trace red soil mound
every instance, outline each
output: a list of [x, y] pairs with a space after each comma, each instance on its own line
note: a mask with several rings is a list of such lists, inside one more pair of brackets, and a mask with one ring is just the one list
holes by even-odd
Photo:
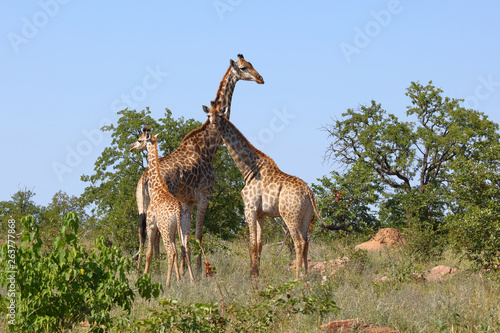
[[401, 233], [397, 229], [389, 228], [384, 228], [379, 230], [379, 232], [370, 240], [366, 242], [360, 244], [355, 247], [357, 249], [361, 249], [370, 251], [374, 251], [383, 249], [389, 247], [402, 245], [406, 243]]

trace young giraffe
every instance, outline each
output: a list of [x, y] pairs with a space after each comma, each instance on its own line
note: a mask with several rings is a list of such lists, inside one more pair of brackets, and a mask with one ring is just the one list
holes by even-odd
[[[147, 212], [147, 233], [149, 237], [144, 274], [148, 273], [153, 254], [153, 245], [158, 230], [163, 238], [164, 244], [168, 254], [168, 264], [166, 285], [169, 286], [172, 272], [172, 265], [174, 266], [177, 279], [178, 281], [180, 277], [177, 261], [177, 253], [175, 245], [175, 238], [176, 230], [178, 230], [181, 241], [182, 252], [188, 251], [188, 245], [182, 236], [188, 232], [190, 224], [190, 217], [183, 208], [181, 202], [171, 195], [166, 184], [160, 174], [158, 160], [157, 137], [151, 135], [151, 127], [144, 127], [142, 134], [129, 150], [132, 151], [147, 149], [148, 157], [148, 174], [150, 197], [150, 203]], [[193, 274], [189, 262], [188, 258], [188, 268], [192, 282], [194, 279]]]
[[[195, 238], [201, 242], [204, 216], [208, 207], [210, 197], [215, 178], [211, 163], [222, 141], [217, 133], [213, 128], [209, 128], [207, 120], [201, 127], [186, 135], [179, 147], [171, 154], [158, 160], [161, 177], [165, 180], [171, 194], [183, 203], [186, 211], [191, 216], [194, 206], [197, 205]], [[230, 64], [218, 88], [215, 101], [228, 108], [227, 117], [229, 117], [230, 108], [235, 85], [239, 80], [254, 81], [260, 84], [264, 83], [262, 76], [253, 68], [252, 64], [244, 59], [243, 55], [238, 54], [238, 61], [230, 60]], [[136, 191], [136, 197], [139, 213], [139, 233], [140, 243], [139, 250], [135, 257], [138, 257], [138, 267], [140, 263], [140, 253], [145, 240], [146, 214], [149, 203], [148, 182], [148, 174], [146, 170], [139, 180]], [[197, 259], [197, 268], [201, 269], [201, 254]], [[183, 273], [185, 262], [184, 254], [181, 263], [181, 273]], [[159, 247], [157, 242], [155, 249], [157, 255]], [[183, 235], [188, 238], [189, 233]]]
[[325, 224], [320, 216], [314, 200], [314, 195], [308, 186], [302, 179], [282, 172], [272, 159], [254, 147], [232, 123], [224, 117], [225, 109], [221, 109], [219, 104], [212, 102], [212, 108], [203, 106], [204, 111], [208, 114], [209, 120], [221, 135], [232, 157], [243, 176], [246, 184], [241, 193], [245, 209], [245, 216], [250, 232], [250, 249], [251, 273], [256, 277], [259, 273], [260, 259], [262, 248], [262, 239], [264, 220], [266, 216], [273, 217], [282, 217], [288, 228], [295, 247], [297, 267], [295, 277], [300, 278], [301, 262], [306, 273], [308, 266], [307, 258], [308, 246], [307, 232], [315, 214], [325, 228], [332, 230], [346, 229], [349, 225], [330, 226]]

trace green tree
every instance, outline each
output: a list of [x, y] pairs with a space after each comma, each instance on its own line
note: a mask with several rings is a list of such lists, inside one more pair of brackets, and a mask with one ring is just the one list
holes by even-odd
[[20, 222], [22, 216], [28, 215], [32, 215], [35, 220], [38, 221], [40, 213], [41, 207], [34, 202], [32, 198], [36, 195], [34, 191], [26, 187], [24, 187], [12, 195], [11, 200], [5, 201], [0, 202], [0, 216], [2, 225], [7, 225], [7, 221], [11, 218], [18, 222]]
[[500, 145], [497, 141], [492, 145], [477, 150], [478, 158], [473, 159], [464, 157], [456, 159], [452, 165], [454, 171], [452, 180], [450, 184], [451, 191], [448, 197], [452, 213], [447, 216], [447, 225], [451, 238], [451, 243], [456, 250], [463, 253], [465, 257], [473, 261], [478, 268], [493, 268], [500, 271]]
[[53, 249], [53, 241], [56, 237], [62, 221], [66, 214], [73, 212], [77, 213], [83, 227], [86, 227], [88, 222], [88, 218], [80, 199], [75, 196], [70, 196], [61, 190], [55, 193], [50, 203], [45, 207], [41, 207], [40, 210], [39, 224], [40, 236], [45, 248], [49, 251]]
[[326, 158], [348, 166], [361, 165], [374, 171], [382, 184], [386, 187], [384, 201], [380, 208], [380, 220], [408, 227], [411, 239], [416, 242], [416, 248], [420, 249], [431, 248], [433, 237], [443, 223], [446, 207], [447, 184], [451, 173], [450, 164], [457, 157], [470, 155], [472, 147], [478, 144], [498, 141], [498, 125], [490, 121], [482, 113], [461, 107], [460, 100], [442, 96], [443, 91], [433, 86], [431, 81], [426, 87], [417, 82], [412, 82], [406, 93], [412, 103], [407, 108], [407, 116], [412, 118], [415, 122], [401, 121], [393, 114], [387, 114], [381, 106], [374, 101], [368, 106], [361, 106], [357, 109], [349, 109], [343, 115], [343, 119], [325, 127], [333, 141], [327, 150]]
[[[323, 220], [328, 224], [341, 224], [350, 223], [357, 229], [373, 228], [380, 225], [373, 208], [378, 202], [383, 189], [372, 170], [361, 164], [354, 165], [341, 175], [336, 171], [331, 171], [331, 179], [325, 176], [319, 179], [320, 184], [312, 184], [312, 188], [316, 196], [316, 203], [322, 215]], [[327, 231], [327, 234], [333, 234]]]

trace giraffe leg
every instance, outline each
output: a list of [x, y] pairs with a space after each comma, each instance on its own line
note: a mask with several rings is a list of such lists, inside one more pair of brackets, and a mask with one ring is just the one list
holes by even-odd
[[[188, 238], [182, 235], [189, 235], [191, 221], [189, 216], [186, 211], [183, 210], [180, 204], [180, 210], [178, 213], [178, 221], [180, 221], [178, 228], [181, 241], [181, 247], [182, 255], [186, 258], [186, 262], [191, 281], [194, 284], [194, 277], [193, 272], [191, 267], [190, 256], [186, 254], [189, 253], [189, 245]], [[183, 243], [184, 240], [184, 245]]]
[[300, 278], [300, 274], [303, 263], [304, 258], [305, 242], [303, 238], [301, 233], [295, 228], [292, 229], [294, 230], [290, 230], [291, 235], [293, 240], [296, 254], [296, 278], [298, 279]]
[[149, 270], [149, 267], [151, 263], [153, 255], [153, 245], [156, 237], [157, 231], [157, 227], [155, 219], [153, 215], [154, 214], [148, 213], [147, 216], [147, 226], [146, 228], [148, 236], [148, 246], [146, 256], [146, 263], [145, 267], [144, 274], [147, 274]]
[[251, 275], [255, 277], [259, 276], [259, 262], [258, 249], [257, 232], [257, 228], [256, 213], [254, 209], [249, 209], [245, 208], [245, 215], [247, 223], [249, 228], [250, 244], [250, 251], [251, 271]]
[[305, 274], [307, 274], [308, 270], [308, 248], [309, 244], [307, 236], [305, 238], [303, 253], [303, 265]]
[[[195, 239], [198, 240], [200, 245], [202, 244], [202, 236], [204, 219], [206, 212], [208, 208], [210, 196], [203, 196], [199, 202], [198, 203], [197, 207], [196, 224], [195, 235]], [[201, 251], [199, 255], [198, 255], [196, 263], [197, 271], [201, 272], [202, 256]]]
[[[187, 219], [186, 225], [182, 228], [182, 235], [179, 231], [179, 237], [182, 237], [181, 242], [181, 258], [180, 273], [182, 276], [185, 274], [188, 258], [190, 262], [190, 253], [189, 248], [185, 248], [185, 244], [187, 244], [190, 233], [191, 222], [191, 218], [194, 207], [194, 203], [184, 203], [183, 206], [184, 212], [181, 218], [185, 215]], [[182, 224], [182, 219], [181, 222]]]
[[257, 263], [257, 267], [260, 267], [260, 262], [263, 244], [262, 246], [263, 230], [263, 229], [265, 221], [265, 217], [259, 217], [258, 219], [257, 217], [256, 232], [256, 246], [257, 258], [256, 256]]
[[[291, 237], [293, 241], [296, 255], [296, 261], [295, 259], [296, 267], [296, 278], [299, 279], [301, 270], [303, 265], [305, 270], [307, 271], [307, 238], [305, 240], [303, 230], [304, 226], [299, 224], [303, 221], [298, 217], [298, 214], [283, 214], [283, 218], [289, 230]], [[305, 234], [307, 236], [307, 228]]]
[[171, 214], [165, 218], [161, 220], [161, 224], [159, 227], [162, 233], [164, 246], [167, 252], [167, 274], [166, 287], [170, 286], [171, 277], [172, 273], [172, 267], [174, 268], [176, 275], [177, 281], [181, 280], [180, 279], [179, 268], [177, 262], [177, 258], [178, 256], [175, 243], [175, 238], [178, 225], [177, 220], [177, 214]]
[[159, 230], [157, 230], [156, 237], [155, 236], [154, 251], [154, 257], [157, 259], [161, 258], [160, 257], [160, 242], [161, 236]]
[[140, 241], [139, 245], [139, 249], [135, 256], [137, 259], [137, 269], [141, 268], [140, 267], [141, 259], [141, 254], [146, 238], [147, 231], [146, 230], [146, 213], [140, 213], [139, 216], [139, 225], [140, 223], [139, 230], [139, 241]]
[[310, 213], [306, 213], [304, 218], [302, 219], [302, 223], [300, 226], [302, 237], [303, 240], [304, 238], [303, 259], [302, 257], [305, 274], [307, 274], [308, 270], [308, 252], [309, 242], [308, 231], [310, 226], [313, 219], [313, 213], [310, 209]]
[[176, 271], [176, 276], [178, 281], [180, 279], [179, 268], [178, 270], [177, 259], [177, 252], [175, 246], [171, 241], [167, 241], [166, 238], [168, 237], [164, 237], [164, 244], [166, 248], [167, 252], [168, 259], [167, 260], [167, 274], [166, 287], [170, 286], [170, 282], [172, 273], [172, 266], [174, 266], [174, 270]]

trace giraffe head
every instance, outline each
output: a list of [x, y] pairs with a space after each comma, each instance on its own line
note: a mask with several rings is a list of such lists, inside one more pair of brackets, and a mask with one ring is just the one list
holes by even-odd
[[251, 63], [245, 60], [242, 54], [238, 54], [238, 61], [235, 62], [234, 60], [230, 59], [230, 65], [239, 80], [255, 81], [259, 84], [264, 84], [264, 80], [262, 76], [254, 69]]
[[209, 119], [210, 124], [214, 124], [216, 125], [220, 123], [220, 118], [223, 117], [227, 118], [226, 114], [228, 109], [227, 106], [225, 106], [221, 107], [220, 103], [217, 103], [213, 101], [211, 101], [211, 106], [210, 108], [204, 105], [201, 106], [203, 110], [207, 115]]
[[136, 142], [131, 146], [130, 151], [130, 152], [138, 150], [142, 150], [147, 149], [147, 145], [148, 143], [155, 144], [157, 141], [157, 137], [156, 135], [152, 135], [151, 132], [152, 128], [147, 126], [146, 125], [143, 129], [143, 133], [142, 134]]

